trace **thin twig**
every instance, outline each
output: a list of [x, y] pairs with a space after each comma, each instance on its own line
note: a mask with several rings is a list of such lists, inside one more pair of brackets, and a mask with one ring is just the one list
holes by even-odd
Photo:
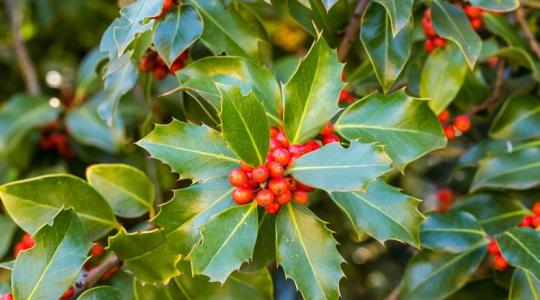
[[75, 292], [71, 299], [76, 299], [76, 297], [89, 288], [94, 287], [103, 276], [106, 273], [110, 270], [121, 265], [122, 261], [114, 254], [112, 254], [109, 256], [98, 265], [86, 273], [80, 280], [75, 283]]
[[539, 59], [540, 57], [540, 46], [534, 34], [528, 24], [526, 18], [526, 14], [525, 10], [522, 6], [517, 9], [515, 13], [516, 19], [520, 25], [521, 29], [527, 38], [529, 44], [532, 50]]
[[28, 53], [27, 49], [21, 36], [22, 16], [21, 1], [15, 0], [6, 0], [4, 1], [11, 32], [13, 39], [15, 55], [19, 65], [25, 81], [26, 87], [30, 95], [40, 95], [41, 91], [35, 67]]
[[352, 46], [357, 37], [359, 30], [361, 22], [361, 17], [367, 6], [369, 1], [367, 0], [359, 0], [359, 1], [354, 11], [354, 13], [349, 22], [345, 30], [344, 36], [337, 50], [339, 60], [344, 63]]
[[490, 96], [483, 102], [479, 105], [472, 108], [467, 114], [467, 115], [471, 116], [476, 114], [481, 111], [489, 109], [493, 105], [498, 101], [502, 90], [502, 85], [504, 80], [505, 62], [501, 59], [497, 69], [496, 78], [493, 90]]

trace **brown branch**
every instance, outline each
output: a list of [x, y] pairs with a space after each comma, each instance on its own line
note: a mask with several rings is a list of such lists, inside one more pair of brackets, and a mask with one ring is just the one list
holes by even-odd
[[22, 18], [21, 1], [17, 0], [5, 0], [5, 6], [12, 36], [14, 45], [13, 44], [15, 55], [24, 78], [26, 86], [26, 88], [31, 95], [41, 95], [41, 90], [35, 68], [20, 34], [22, 23]]
[[69, 299], [76, 299], [78, 295], [79, 295], [86, 290], [95, 286], [102, 277], [106, 273], [110, 270], [116, 267], [120, 267], [122, 261], [115, 254], [111, 254], [97, 266], [93, 268], [85, 274], [83, 276], [80, 280], [75, 283], [75, 294]]
[[527, 38], [529, 44], [532, 50], [539, 59], [540, 57], [540, 46], [534, 34], [528, 24], [526, 20], [526, 13], [524, 8], [520, 6], [516, 11], [515, 13], [516, 19], [520, 25], [521, 29]]
[[481, 111], [489, 109], [493, 105], [498, 101], [502, 90], [502, 85], [504, 80], [505, 62], [501, 59], [497, 69], [496, 78], [493, 90], [490, 96], [483, 102], [479, 105], [472, 108], [467, 114], [467, 115], [471, 116], [476, 114]]
[[341, 62], [345, 61], [352, 46], [358, 34], [361, 22], [361, 17], [367, 6], [369, 1], [367, 0], [359, 0], [359, 1], [355, 9], [354, 13], [349, 22], [345, 30], [344, 36], [337, 50], [338, 57]]

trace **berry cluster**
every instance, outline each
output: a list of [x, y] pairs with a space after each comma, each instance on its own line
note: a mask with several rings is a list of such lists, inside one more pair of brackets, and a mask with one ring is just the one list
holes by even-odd
[[482, 20], [482, 15], [485, 11], [479, 7], [474, 6], [469, 4], [466, 4], [462, 6], [462, 7], [470, 22], [473, 29], [477, 30], [477, 31], [482, 29], [484, 25], [483, 18]]
[[[256, 200], [259, 206], [264, 207], [267, 213], [275, 215], [279, 212], [280, 207], [290, 202], [291, 198], [305, 206], [309, 200], [309, 193], [316, 189], [296, 181], [293, 177], [286, 175], [286, 170], [289, 165], [304, 154], [317, 150], [321, 147], [318, 141], [311, 140], [303, 144], [290, 145], [284, 131], [277, 128], [271, 128], [270, 133], [271, 138], [270, 143], [270, 150], [264, 165], [253, 167], [241, 161], [240, 168], [230, 171], [229, 178], [230, 184], [236, 187], [232, 195], [233, 200], [240, 205], [246, 204]], [[340, 142], [340, 138], [334, 134], [332, 123], [328, 123], [322, 131], [321, 138], [322, 144], [326, 144], [336, 142]]]
[[454, 195], [451, 189], [447, 188], [442, 188], [438, 190], [437, 189], [436, 197], [439, 203], [438, 210], [441, 212], [447, 212], [450, 207], [454, 199]]
[[505, 258], [503, 257], [500, 249], [496, 241], [492, 240], [488, 243], [487, 247], [488, 251], [493, 257], [492, 263], [492, 267], [496, 270], [502, 272], [508, 269], [509, 265]]
[[143, 72], [151, 72], [157, 80], [161, 80], [165, 78], [168, 74], [173, 74], [183, 68], [188, 57], [188, 49], [180, 54], [171, 65], [170, 69], [158, 54], [157, 52], [150, 50], [142, 57], [139, 62], [139, 69]]
[[426, 35], [426, 40], [424, 44], [424, 48], [426, 52], [430, 53], [437, 48], [443, 49], [446, 45], [447, 41], [443, 38], [438, 35], [434, 29], [431, 17], [431, 12], [428, 8], [424, 14], [422, 22], [422, 26], [425, 37]]
[[163, 4], [162, 9], [159, 15], [158, 15], [152, 18], [154, 19], [161, 19], [166, 13], [174, 8], [177, 4], [177, 0], [164, 0]]
[[41, 135], [40, 146], [42, 150], [47, 151], [53, 151], [57, 153], [65, 159], [70, 160], [74, 158], [75, 154], [71, 145], [69, 142], [69, 133], [66, 127], [58, 120], [54, 120], [40, 128]]
[[526, 227], [535, 228], [537, 229], [540, 228], [540, 202], [536, 202], [533, 206], [532, 209], [533, 215], [527, 216], [525, 216], [518, 226], [522, 227]]
[[471, 127], [471, 122], [468, 116], [463, 114], [458, 116], [453, 120], [453, 124], [447, 124], [450, 120], [451, 116], [449, 110], [444, 110], [438, 117], [440, 122], [444, 125], [443, 129], [446, 136], [448, 140], [453, 140], [456, 136], [456, 129], [463, 133], [469, 131]]

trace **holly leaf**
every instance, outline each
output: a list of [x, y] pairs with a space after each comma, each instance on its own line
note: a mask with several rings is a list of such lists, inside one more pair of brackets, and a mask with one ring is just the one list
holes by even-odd
[[276, 219], [276, 231], [277, 263], [282, 266], [287, 277], [292, 278], [305, 299], [338, 299], [340, 295], [339, 288], [339, 281], [344, 275], [340, 266], [344, 261], [336, 248], [337, 244], [325, 222], [316, 217], [309, 209], [293, 201], [284, 207]]
[[536, 278], [529, 272], [521, 268], [516, 268], [513, 274], [509, 293], [508, 300], [519, 300], [523, 299], [540, 300], [540, 281]]
[[178, 58], [180, 54], [186, 50], [191, 45], [200, 37], [203, 31], [203, 25], [201, 16], [199, 14], [193, 7], [185, 5], [177, 5], [174, 13], [169, 12], [165, 15], [164, 19], [160, 21], [156, 27], [154, 34], [154, 45], [159, 55], [169, 67]]
[[496, 153], [489, 155], [484, 159], [480, 161], [479, 167], [475, 175], [471, 188], [472, 192], [485, 188], [497, 188], [516, 189], [521, 190], [533, 187], [540, 183], [540, 147], [527, 147], [518, 149], [510, 153]]
[[111, 229], [119, 227], [111, 208], [104, 198], [93, 188], [80, 178], [66, 174], [54, 174], [9, 183], [0, 187], [0, 197], [7, 212], [17, 225], [27, 232], [34, 233], [45, 224], [49, 224], [62, 208], [73, 208], [78, 215], [85, 228], [90, 240], [96, 240], [107, 234]]
[[519, 0], [500, 0], [496, 1], [488, 0], [472, 0], [470, 1], [472, 5], [477, 6], [490, 11], [501, 12], [505, 12], [512, 11], [518, 8], [520, 4], [519, 5]]
[[411, 53], [409, 37], [409, 30], [406, 28], [400, 31], [396, 35], [392, 35], [391, 17], [385, 13], [385, 11], [381, 9], [381, 5], [373, 3], [369, 5], [362, 18], [362, 23], [360, 31], [360, 39], [375, 71], [375, 74], [385, 94], [387, 93], [399, 76], [406, 64]]
[[114, 287], [108, 286], [97, 286], [99, 287], [92, 288], [85, 291], [76, 299], [78, 300], [122, 300], [123, 296], [122, 291]]
[[475, 64], [479, 57], [482, 47], [482, 41], [472, 27], [468, 18], [461, 7], [457, 6], [445, 1], [437, 0], [433, 0], [431, 3], [431, 14], [434, 28], [439, 35], [456, 43], [463, 54], [470, 68], [473, 69]]
[[455, 253], [459, 253], [465, 251], [469, 248], [478, 243], [485, 240], [486, 233], [477, 221], [474, 216], [468, 213], [457, 211], [453, 211], [442, 214], [440, 213], [431, 213], [421, 227], [421, 238], [423, 246], [433, 250]]
[[181, 122], [177, 120], [173, 120], [172, 122], [166, 125], [161, 125], [157, 124], [153, 131], [135, 144], [147, 150], [155, 158], [171, 166], [172, 170], [178, 173], [184, 178], [189, 178], [196, 181], [201, 180], [207, 180], [213, 178], [227, 175], [233, 169], [237, 167], [240, 161], [228, 148], [227, 145], [219, 133], [204, 125], [198, 126]]
[[323, 38], [319, 37], [317, 41], [313, 44], [309, 52], [306, 56], [300, 63], [294, 74], [288, 82], [283, 86], [284, 109], [283, 116], [285, 132], [291, 144], [297, 144], [305, 142], [315, 137], [333, 116], [338, 112], [339, 108], [337, 102], [340, 92], [345, 85], [340, 79], [343, 68], [343, 64], [338, 61], [336, 51], [331, 49]]
[[532, 57], [528, 52], [521, 48], [512, 46], [510, 47], [503, 48], [491, 53], [490, 51], [489, 56], [496, 56], [507, 59], [511, 64], [523, 67], [532, 71], [533, 74], [536, 81], [540, 82], [540, 66]]
[[363, 190], [366, 184], [376, 178], [390, 170], [390, 160], [381, 147], [371, 144], [365, 144], [355, 141], [351, 141], [349, 148], [344, 148], [338, 143], [327, 144], [320, 149], [316, 151], [306, 154], [294, 161], [288, 172], [297, 180], [307, 185], [329, 191], [359, 191]]
[[474, 216], [478, 222], [487, 233], [491, 235], [497, 234], [516, 226], [525, 215], [529, 214], [529, 211], [516, 199], [505, 194], [499, 193], [476, 193], [467, 196], [460, 200], [454, 203], [451, 209], [453, 211], [461, 211], [466, 212]]
[[253, 271], [262, 269], [271, 264], [275, 264], [276, 257], [275, 238], [276, 233], [275, 226], [275, 222], [276, 218], [271, 215], [266, 213], [262, 213], [262, 217], [259, 218], [258, 235], [253, 254], [253, 259], [249, 262], [244, 264], [241, 269], [243, 271]]
[[458, 93], [466, 77], [467, 71], [467, 67], [464, 63], [463, 57], [458, 51], [457, 47], [449, 44], [442, 50], [438, 49], [431, 53], [426, 62], [422, 71], [420, 81], [420, 96], [423, 98], [431, 98], [429, 105], [434, 112], [438, 114], [444, 110], [454, 99]]
[[450, 295], [465, 285], [476, 270], [486, 253], [486, 242], [480, 242], [461, 253], [456, 254], [441, 252], [435, 252], [428, 250], [423, 250], [413, 257], [407, 266], [401, 286], [400, 299], [443, 299]]
[[372, 94], [348, 107], [341, 115], [334, 126], [335, 130], [342, 136], [349, 140], [359, 140], [365, 143], [377, 142], [384, 145], [384, 150], [391, 157], [393, 162], [400, 170], [404, 171], [406, 165], [431, 151], [446, 146], [446, 141], [438, 119], [428, 106], [428, 101], [408, 96], [403, 89], [388, 95]]
[[116, 215], [126, 218], [135, 218], [141, 216], [149, 211], [154, 215], [153, 201], [154, 203], [154, 189], [151, 182], [143, 172], [136, 168], [123, 164], [97, 164], [91, 166], [86, 169], [86, 176], [89, 184], [97, 190], [108, 201]]
[[126, 268], [137, 277], [139, 281], [150, 284], [166, 283], [172, 278], [182, 274], [176, 267], [182, 256], [177, 254], [168, 246], [166, 232], [162, 229], [141, 232], [129, 233], [122, 229], [114, 236], [109, 239], [109, 249], [113, 251], [123, 261]]
[[0, 258], [4, 257], [9, 249], [11, 245], [13, 237], [17, 229], [16, 225], [8, 216], [4, 215], [0, 215]]
[[258, 220], [257, 213], [257, 204], [254, 200], [252, 204], [233, 207], [226, 210], [208, 220], [203, 226], [201, 232], [202, 242], [194, 248], [191, 255], [192, 269], [194, 274], [203, 274], [209, 277], [211, 281], [218, 281], [223, 283], [232, 272], [240, 267], [243, 262], [248, 260], [252, 257], [257, 237]]
[[207, 222], [209, 218], [225, 210], [236, 206], [231, 197], [231, 194], [234, 189], [230, 184], [227, 177], [213, 178], [205, 182], [200, 182], [183, 189], [174, 191], [174, 197], [162, 206], [160, 212], [152, 222], [164, 229], [171, 244], [175, 251], [185, 256], [189, 254], [194, 246], [200, 241], [200, 231], [203, 224]]
[[412, 16], [412, 9], [414, 0], [374, 0], [378, 3], [384, 7], [386, 11], [390, 18], [392, 33], [393, 36], [396, 36], [408, 23]]
[[504, 257], [511, 265], [523, 268], [533, 274], [538, 280], [540, 277], [540, 232], [530, 228], [513, 228], [501, 234], [496, 237], [499, 246]]
[[265, 163], [269, 147], [270, 133], [269, 123], [266, 117], [264, 107], [254, 93], [251, 92], [244, 96], [239, 88], [229, 87], [222, 85], [218, 85], [222, 96], [221, 122], [223, 135], [229, 146], [242, 160], [250, 165], [257, 166]]
[[33, 237], [36, 245], [29, 250], [20, 252], [15, 262], [12, 273], [12, 281], [13, 295], [15, 299], [57, 299], [69, 288], [76, 278], [87, 258], [87, 254], [92, 245], [86, 238], [86, 234], [83, 225], [73, 210], [62, 210], [53, 218], [52, 225], [44, 225]]
[[176, 74], [181, 86], [194, 96], [200, 96], [213, 105], [216, 110], [221, 108], [221, 96], [219, 91], [214, 83], [222, 83], [240, 88], [243, 94], [253, 91], [257, 99], [261, 100], [264, 106], [270, 122], [274, 125], [279, 125], [281, 121], [279, 111], [281, 99], [281, 94], [279, 86], [269, 70], [256, 64], [250, 60], [242, 57], [222, 56], [217, 57], [212, 56], [200, 59], [188, 65]]
[[505, 139], [517, 141], [535, 138], [540, 136], [540, 101], [535, 97], [522, 94], [517, 94], [512, 96], [504, 102], [503, 106], [500, 110], [492, 124], [489, 132], [491, 137], [497, 139]]
[[520, 30], [509, 23], [509, 22], [504, 16], [495, 14], [485, 13], [481, 16], [484, 22], [487, 30], [500, 37], [510, 46], [514, 46], [520, 48], [528, 48], [527, 43], [519, 34]]
[[489, 152], [508, 152], [511, 145], [510, 141], [499, 140], [495, 140], [487, 139], [480, 142], [476, 145], [472, 147], [460, 157], [458, 162], [460, 166], [477, 166], [479, 161], [486, 156]]
[[334, 192], [330, 194], [331, 198], [346, 215], [352, 223], [354, 228], [359, 236], [366, 232], [380, 242], [384, 242], [389, 239], [407, 242], [419, 248], [420, 242], [419, 234], [420, 224], [424, 219], [423, 215], [417, 210], [420, 200], [400, 193], [399, 190], [387, 184], [383, 180], [378, 180], [367, 185], [366, 191], [346, 192]]

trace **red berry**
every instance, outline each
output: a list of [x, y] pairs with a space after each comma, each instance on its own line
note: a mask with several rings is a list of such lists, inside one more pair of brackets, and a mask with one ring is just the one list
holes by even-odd
[[438, 117], [440, 122], [443, 123], [449, 120], [451, 116], [449, 111], [447, 110], [445, 110], [439, 114]]
[[337, 101], [341, 104], [342, 103], [351, 103], [354, 101], [355, 95], [351, 93], [345, 89], [342, 89], [339, 96], [339, 101]]
[[106, 281], [110, 279], [117, 271], [118, 273], [119, 268], [120, 267], [116, 266], [114, 267], [113, 267], [103, 274], [101, 278], [101, 281]]
[[522, 220], [519, 225], [521, 227], [532, 227], [533, 225], [533, 217], [531, 216], [525, 216]]
[[481, 8], [475, 6], [469, 5], [467, 6], [465, 6], [464, 9], [465, 12], [469, 18], [477, 18], [481, 16], [482, 12], [483, 12]]
[[426, 9], [426, 11], [424, 13], [424, 18], [431, 19], [431, 14], [430, 9]]
[[15, 257], [16, 258], [20, 252], [27, 249], [28, 248], [25, 248], [23, 244], [20, 242], [18, 243], [16, 243], [13, 249], [13, 257]]
[[145, 55], [147, 56], [142, 57], [139, 62], [139, 69], [143, 72], [149, 72], [153, 70], [154, 66], [154, 58], [149, 55]]
[[451, 140], [455, 138], [455, 131], [453, 127], [454, 126], [449, 125], [444, 127], [444, 133], [448, 140]]
[[312, 187], [304, 184], [298, 181], [297, 180], [297, 185], [296, 183], [297, 188], [298, 188], [305, 191], [310, 192], [316, 191], [314, 190], [316, 189]]
[[321, 131], [321, 135], [325, 136], [332, 135], [334, 132], [334, 128], [332, 123], [330, 122], [329, 121]]
[[34, 246], [35, 245], [35, 241], [32, 239], [31, 235], [27, 234], [24, 234], [22, 238], [21, 242], [25, 248], [26, 249], [28, 249]]
[[337, 142], [340, 142], [340, 138], [337, 136], [333, 134], [322, 137], [324, 138], [322, 140], [322, 141], [324, 145]]
[[465, 115], [459, 115], [461, 116], [457, 116], [454, 121], [454, 127], [463, 132], [466, 132], [470, 130], [471, 126], [471, 122], [469, 118]]
[[275, 198], [273, 193], [270, 190], [266, 189], [261, 189], [257, 194], [255, 199], [260, 206], [266, 207], [272, 203], [273, 203]]
[[492, 56], [487, 59], [487, 63], [490, 67], [495, 68], [498, 62], [498, 57], [496, 56]]
[[175, 60], [171, 65], [169, 71], [172, 73], [174, 73], [180, 70], [184, 67], [184, 63], [181, 61]]
[[105, 252], [105, 248], [102, 244], [98, 243], [97, 243], [90, 249], [90, 253], [92, 256], [97, 258], [102, 256]]
[[347, 75], [345, 70], [343, 70], [341, 74], [341, 80], [344, 82], [346, 82], [346, 77]]
[[272, 178], [278, 178], [283, 176], [284, 172], [285, 171], [283, 166], [279, 163], [274, 161], [269, 163], [268, 162], [267, 166], [269, 173]]
[[312, 140], [310, 140], [304, 144], [304, 149], [306, 154], [307, 153], [317, 150], [321, 147], [316, 141]]
[[436, 37], [437, 35], [437, 34], [430, 19], [423, 19], [422, 24], [423, 30], [426, 37], [431, 38]]
[[293, 194], [292, 198], [298, 202], [303, 205], [305, 205], [308, 203], [309, 199], [309, 194], [307, 191], [301, 190], [296, 190]]
[[502, 255], [499, 255], [495, 256], [492, 262], [492, 264], [493, 268], [497, 270], [502, 272], [508, 269], [509, 265]]
[[276, 139], [274, 138], [273, 137], [270, 141], [270, 148], [269, 146], [270, 151], [273, 151], [274, 150], [282, 147], [281, 143]]
[[269, 171], [267, 167], [265, 166], [259, 166], [255, 168], [254, 168], [252, 172], [252, 177], [255, 182], [262, 183], [266, 181], [269, 176]]
[[276, 195], [280, 195], [288, 191], [289, 186], [288, 181], [283, 178], [275, 178], [271, 180], [270, 179], [268, 186], [269, 189]]
[[5, 294], [4, 294], [0, 296], [0, 300], [13, 300], [13, 295], [11, 293], [7, 293]]
[[441, 48], [441, 49], [445, 47], [447, 42], [446, 39], [440, 37], [436, 37], [433, 39], [433, 43], [435, 47]]
[[241, 169], [236, 169], [232, 171], [231, 171], [229, 175], [229, 180], [230, 184], [237, 187], [241, 187], [247, 185], [248, 183], [248, 178], [245, 172]]
[[280, 131], [278, 131], [280, 130], [274, 127], [273, 127], [271, 128], [270, 129], [270, 136], [271, 138], [275, 138]]
[[499, 248], [497, 242], [493, 240], [488, 243], [487, 248], [488, 252], [493, 255], [499, 255], [501, 253]]
[[283, 147], [285, 148], [289, 146], [289, 143], [287, 138], [284, 132], [279, 131], [275, 138], [280, 144], [282, 148]]
[[536, 228], [540, 227], [540, 215], [537, 215], [533, 217], [532, 224], [534, 228]]
[[60, 297], [60, 300], [65, 300], [71, 298], [74, 294], [74, 289], [75, 288], [71, 287]]
[[471, 24], [471, 26], [474, 28], [472, 29], [478, 30], [482, 29], [484, 24], [482, 19], [480, 18], [475, 18], [470, 20]]
[[427, 39], [424, 44], [424, 48], [426, 52], [430, 53], [435, 49], [435, 45], [433, 39]]
[[447, 188], [442, 188], [437, 191], [437, 195], [436, 196], [438, 201], [445, 203], [448, 203], [452, 201], [454, 197], [452, 190]]
[[268, 214], [275, 215], [279, 212], [280, 208], [280, 205], [278, 203], [274, 202], [265, 207], [265, 209]]
[[254, 168], [243, 161], [241, 161], [240, 164], [240, 168], [245, 172], [251, 172], [253, 169]]
[[291, 145], [288, 150], [292, 158], [293, 157], [299, 157], [306, 153], [306, 150], [304, 145]]
[[297, 186], [297, 182], [293, 177], [289, 176], [284, 178], [288, 181], [289, 189], [290, 191], [295, 190]]
[[252, 189], [248, 187], [237, 187], [233, 192], [232, 197], [235, 202], [240, 205], [246, 204], [251, 202], [252, 201], [253, 193]]
[[275, 197], [275, 201], [280, 205], [284, 205], [290, 202], [290, 201], [292, 197], [292, 193], [288, 190], [283, 193]]
[[536, 215], [540, 215], [540, 202], [536, 202], [533, 206], [531, 210], [532, 210], [532, 212]]
[[273, 160], [279, 163], [284, 166], [286, 166], [290, 161], [290, 155], [289, 151], [283, 148], [280, 148], [273, 151], [271, 157], [272, 155]]
[[168, 70], [166, 67], [160, 66], [153, 69], [153, 73], [154, 77], [158, 80], [162, 80], [163, 79], [167, 76], [168, 72]]

